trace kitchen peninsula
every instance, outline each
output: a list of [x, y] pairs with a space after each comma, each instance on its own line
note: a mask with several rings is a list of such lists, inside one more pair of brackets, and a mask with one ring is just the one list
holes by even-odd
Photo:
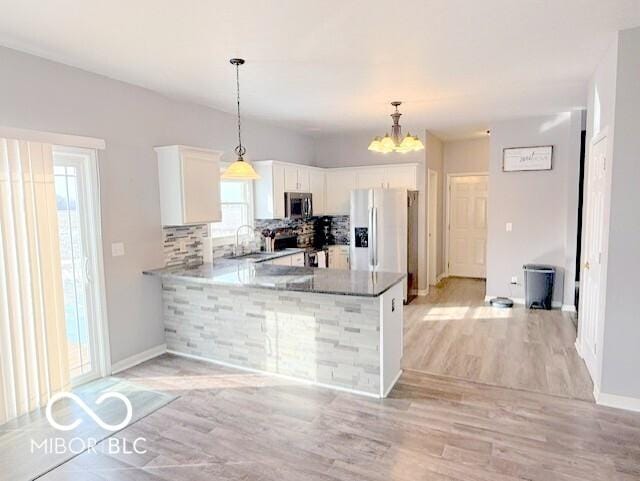
[[262, 371], [374, 397], [386, 397], [401, 373], [403, 306], [403, 274], [395, 273], [339, 270], [277, 265], [236, 259], [219, 259], [214, 262], [193, 266], [178, 266], [146, 271], [146, 275], [160, 276], [162, 282], [165, 332], [168, 351], [244, 369]]

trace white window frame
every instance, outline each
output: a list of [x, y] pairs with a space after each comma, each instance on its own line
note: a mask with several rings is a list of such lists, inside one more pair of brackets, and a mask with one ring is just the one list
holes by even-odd
[[[254, 197], [253, 180], [247, 180], [247, 192], [248, 214], [248, 224], [255, 228], [254, 209]], [[235, 244], [236, 239], [235, 235], [231, 235], [218, 237], [213, 237], [213, 224], [211, 224], [209, 231], [213, 246], [219, 246], [231, 244]], [[241, 233], [239, 239], [240, 242], [245, 242], [253, 238], [253, 235], [249, 234], [247, 229], [244, 229]], [[230, 164], [229, 162], [220, 164], [221, 172], [222, 174]], [[243, 204], [245, 203], [223, 202], [221, 198], [221, 208], [223, 204]], [[221, 178], [220, 183], [227, 181]]]

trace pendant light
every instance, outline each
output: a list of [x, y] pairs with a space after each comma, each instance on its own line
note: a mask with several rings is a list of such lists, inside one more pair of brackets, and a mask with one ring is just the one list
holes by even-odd
[[235, 149], [235, 152], [238, 156], [236, 161], [229, 165], [229, 166], [222, 175], [222, 179], [229, 180], [255, 180], [261, 178], [250, 164], [243, 157], [246, 152], [246, 148], [242, 145], [241, 136], [240, 98], [239, 91], [239, 66], [244, 64], [246, 60], [239, 58], [230, 59], [230, 63], [236, 67], [237, 106], [238, 145]]
[[384, 137], [375, 137], [369, 145], [368, 150], [381, 153], [397, 152], [404, 153], [414, 151], [418, 151], [424, 149], [424, 145], [417, 136], [412, 136], [409, 132], [403, 139], [399, 118], [402, 115], [397, 108], [401, 105], [401, 101], [395, 101], [390, 103], [395, 108], [395, 112], [391, 114], [393, 121], [391, 136], [387, 133]]

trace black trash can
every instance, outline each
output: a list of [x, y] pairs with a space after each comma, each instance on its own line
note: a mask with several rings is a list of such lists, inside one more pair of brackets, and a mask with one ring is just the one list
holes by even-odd
[[546, 309], [548, 310], [552, 308], [552, 297], [556, 270], [554, 266], [535, 264], [526, 264], [523, 266], [524, 272], [525, 306], [530, 309]]

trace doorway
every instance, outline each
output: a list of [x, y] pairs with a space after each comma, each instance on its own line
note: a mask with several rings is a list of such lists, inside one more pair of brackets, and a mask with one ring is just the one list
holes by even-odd
[[437, 255], [438, 243], [437, 238], [438, 234], [437, 229], [438, 220], [437, 219], [439, 190], [438, 185], [438, 172], [428, 168], [428, 192], [427, 215], [427, 225], [428, 229], [427, 236], [428, 248], [427, 271], [428, 286], [436, 285], [438, 281]]
[[488, 177], [486, 173], [479, 174], [447, 174], [447, 222], [446, 263], [448, 276], [479, 278], [486, 278], [487, 210], [488, 188]]
[[54, 170], [54, 179], [63, 285], [64, 308], [71, 384], [78, 385], [109, 374], [109, 353], [105, 311], [104, 286], [98, 192], [96, 152], [91, 150], [65, 147], [55, 147], [53, 152]]

